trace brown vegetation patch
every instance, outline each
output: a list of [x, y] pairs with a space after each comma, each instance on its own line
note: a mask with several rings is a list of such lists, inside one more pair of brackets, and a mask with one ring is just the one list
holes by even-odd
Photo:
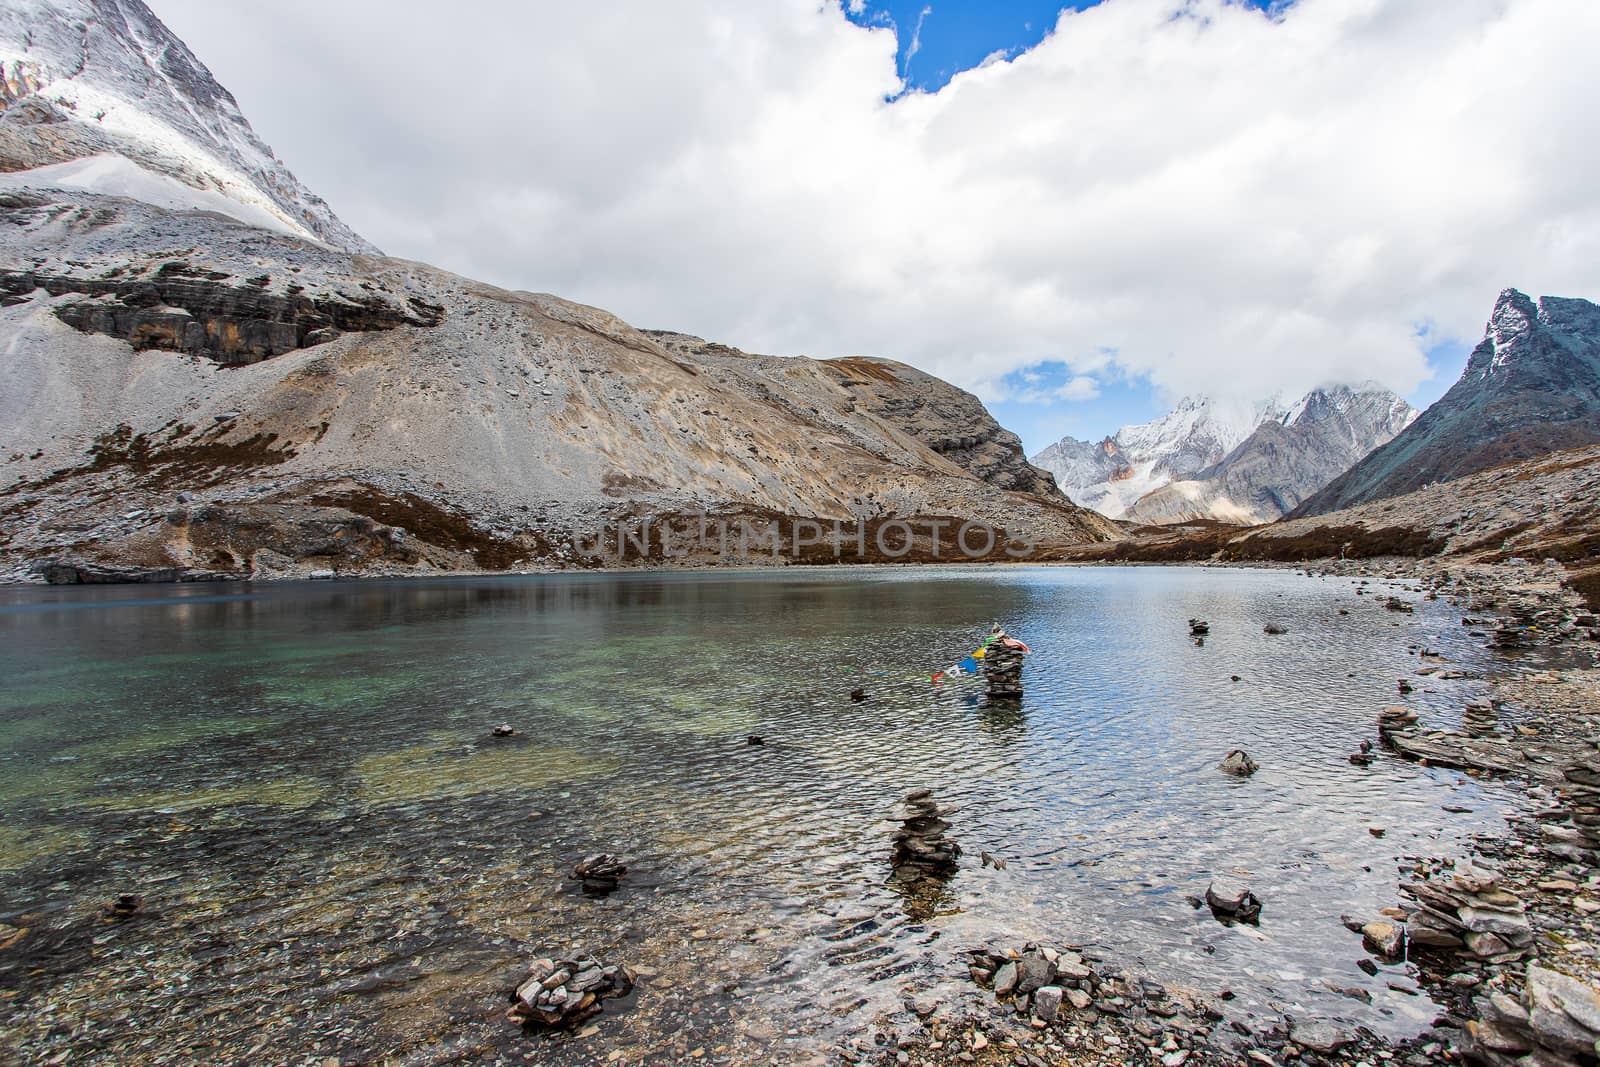
[[1247, 528], [1210, 521], [1201, 521], [1177, 527], [1148, 526], [1135, 528], [1122, 540], [1073, 548], [1071, 558], [1106, 562], [1181, 563], [1212, 559], [1233, 539], [1238, 537]]
[[78, 477], [120, 469], [136, 475], [145, 488], [156, 491], [214, 485], [247, 470], [281, 464], [295, 457], [296, 451], [288, 444], [279, 445], [278, 434], [255, 434], [239, 440], [221, 440], [227, 428], [219, 428], [216, 436], [202, 436], [181, 444], [192, 428], [172, 423], [151, 434], [136, 434], [125, 423], [96, 439], [87, 462], [74, 467], [61, 469], [39, 479], [14, 486], [12, 492], [47, 488]]
[[1492, 550], [1499, 551], [1507, 548], [1507, 542], [1533, 528], [1538, 524], [1530, 521], [1515, 524], [1453, 550], [1453, 554], [1467, 554]]
[[659, 482], [644, 476], [614, 470], [607, 473], [602, 480], [602, 493], [606, 496], [616, 498], [627, 498], [639, 493], [658, 492], [663, 488]]
[[1332, 557], [1359, 559], [1393, 556], [1420, 558], [1440, 554], [1448, 540], [1424, 529], [1401, 527], [1366, 528], [1357, 526], [1323, 526], [1292, 537], [1250, 536], [1229, 544], [1223, 551], [1222, 558], [1232, 560], [1261, 560], [1283, 562], [1295, 562]]
[[[387, 525], [405, 529], [409, 534], [431, 545], [470, 554], [479, 567], [485, 570], [505, 570], [525, 560], [530, 550], [516, 541], [500, 539], [479, 530], [462, 514], [441, 507], [413, 493], [390, 494], [367, 485], [348, 492], [322, 494], [312, 498], [311, 503], [319, 506], [338, 507]], [[534, 551], [543, 554], [549, 547], [535, 534], [537, 545]]]
[[833, 369], [847, 379], [851, 377], [858, 377], [890, 384], [900, 384], [902, 380], [895, 374], [891, 368], [881, 363], [859, 357], [843, 357], [824, 361], [824, 365]]

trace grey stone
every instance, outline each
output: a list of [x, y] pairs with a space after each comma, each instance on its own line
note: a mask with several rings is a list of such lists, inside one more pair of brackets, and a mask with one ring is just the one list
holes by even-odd
[[1062, 1003], [1064, 991], [1060, 986], [1046, 985], [1035, 991], [1033, 999], [1033, 1009], [1036, 1016], [1047, 1022], [1052, 1022], [1057, 1018]]
[[1352, 1044], [1354, 1040], [1349, 1034], [1330, 1023], [1318, 1020], [1302, 1022], [1296, 1021], [1291, 1028], [1290, 1037], [1295, 1043], [1316, 1052], [1327, 1054], [1335, 1052], [1344, 1047]]

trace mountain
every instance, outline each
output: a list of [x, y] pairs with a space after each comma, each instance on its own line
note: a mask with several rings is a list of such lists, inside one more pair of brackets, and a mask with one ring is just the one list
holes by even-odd
[[[966, 520], [996, 531], [996, 555], [1014, 538], [1046, 549], [1118, 536], [1113, 523], [1070, 502], [973, 395], [892, 360], [761, 356], [679, 333], [640, 331], [607, 312], [548, 295], [507, 291], [417, 263], [380, 257], [299, 184], [255, 138], [231, 98], [141, 4], [123, 0], [13, 3], [0, 10], [6, 84], [0, 148], [10, 172], [0, 175], [0, 580], [82, 581], [302, 576], [318, 571], [369, 574], [596, 566], [617, 562], [956, 558]], [[843, 549], [820, 544], [837, 521]]]
[[1511, 461], [1600, 442], [1600, 308], [1587, 300], [1543, 297], [1536, 304], [1524, 294], [1509, 288], [1499, 295], [1481, 343], [1474, 349], [1461, 376], [1451, 389], [1391, 442], [1379, 448], [1292, 511], [1291, 517], [1317, 515], [1407, 493], [1434, 482], [1449, 481]]
[[603, 311], [546, 295], [506, 291], [412, 262], [354, 255], [203, 212], [179, 212], [93, 193], [23, 189], [0, 196], [0, 550], [13, 580], [44, 564], [68, 576], [134, 569], [263, 577], [327, 570], [368, 573], [601, 565], [622, 524], [692, 528], [702, 515], [748, 519], [789, 539], [800, 519], [880, 522], [905, 515], [979, 521], [1043, 546], [1115, 537], [1111, 523], [1070, 503], [971, 394], [891, 360], [763, 357], [678, 334], [645, 333]]
[[1138, 499], [1174, 480], [1191, 478], [1222, 459], [1264, 421], [1282, 414], [1276, 403], [1245, 404], [1202, 397], [1185, 397], [1169, 414], [1147, 423], [1127, 426], [1095, 445], [1068, 436], [1033, 457], [1033, 463], [1050, 472], [1070, 498], [1111, 518], [1121, 518]]
[[254, 133], [232, 97], [190, 51], [140, 0], [9, 0], [0, 6], [0, 171], [36, 171], [35, 183], [138, 198], [167, 206], [218, 211], [249, 223], [321, 242], [343, 251], [371, 253], [378, 251], [338, 219], [324, 201], [309, 192]]
[[1113, 518], [1160, 523], [1202, 518], [1245, 523], [1272, 521], [1376, 446], [1390, 439], [1415, 414], [1400, 398], [1373, 383], [1356, 389], [1341, 386], [1314, 390], [1291, 405], [1274, 399], [1252, 405], [1201, 397], [1184, 398], [1171, 413], [1149, 423], [1127, 426], [1095, 445], [1067, 437], [1033, 457], [1036, 464], [1052, 472], [1070, 498]]
[[1275, 521], [1371, 451], [1395, 437], [1418, 415], [1414, 409], [1398, 396], [1372, 383], [1359, 389], [1338, 386], [1313, 390], [1279, 418], [1263, 422], [1248, 438], [1217, 463], [1188, 479], [1177, 480], [1140, 498], [1126, 513], [1128, 520], [1146, 523], [1171, 523], [1205, 518], [1250, 525]]

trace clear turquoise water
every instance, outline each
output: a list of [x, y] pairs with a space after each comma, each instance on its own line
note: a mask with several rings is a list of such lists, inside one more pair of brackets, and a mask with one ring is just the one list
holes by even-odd
[[[1049, 937], [1086, 943], [1120, 964], [1202, 992], [1236, 991], [1231, 1010], [1246, 1019], [1293, 1009], [1400, 1034], [1421, 1029], [1433, 1007], [1359, 971], [1360, 943], [1338, 920], [1392, 904], [1400, 857], [1458, 853], [1471, 835], [1502, 829], [1510, 793], [1387, 758], [1365, 771], [1347, 763], [1425, 644], [1472, 668], [1483, 656], [1442, 601], [1396, 616], [1343, 580], [1244, 570], [1014, 568], [558, 576], [472, 580], [0, 591], [0, 920], [29, 931], [0, 957], [0, 1047], [35, 1063], [70, 1049], [73, 1063], [193, 1062], [298, 1062], [314, 1055], [440, 1063], [471, 1047], [493, 1062], [602, 1063], [613, 1050], [654, 1063], [706, 1046], [709, 1062], [802, 1061], [898, 1007], [907, 987], [960, 988], [959, 948], [989, 940]], [[530, 1040], [497, 1019], [521, 959], [576, 944], [655, 972], [583, 1042]], [[916, 922], [885, 882], [892, 802], [914, 787], [933, 788], [969, 858], [932, 919]], [[1022, 707], [990, 707], [973, 681], [932, 685], [927, 674], [967, 654], [996, 618], [1031, 644]], [[1267, 904], [1261, 928], [1224, 928], [1185, 903], [1216, 871], [1243, 876]], [[578, 857], [599, 849], [623, 854], [632, 871], [618, 895], [590, 901], [562, 876]], [[1457, 680], [1410, 697], [1426, 718], [1449, 723], [1479, 683]], [[119, 892], [142, 893], [146, 910], [132, 921], [106, 924], [98, 909]], [[1263, 765], [1251, 780], [1226, 779], [1214, 765], [1238, 745]], [[1210, 619], [1213, 635], [1197, 648], [1184, 621]], [[1005, 872], [978, 867], [980, 849], [1008, 858]], [[523, 732], [509, 742], [488, 736], [499, 721]], [[1371, 1006], [1334, 991], [1367, 989]]]

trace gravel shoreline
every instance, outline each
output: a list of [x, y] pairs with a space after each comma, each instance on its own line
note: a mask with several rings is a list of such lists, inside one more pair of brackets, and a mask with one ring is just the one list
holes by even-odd
[[[1445, 599], [1463, 611], [1463, 623], [1496, 647], [1510, 648], [1488, 676], [1493, 721], [1475, 730], [1429, 731], [1418, 741], [1433, 757], [1388, 748], [1382, 756], [1456, 767], [1471, 776], [1501, 778], [1527, 791], [1530, 814], [1513, 816], [1506, 834], [1478, 840], [1472, 856], [1407, 858], [1393, 904], [1380, 915], [1348, 917], [1354, 952], [1364, 943], [1373, 966], [1405, 959], [1412, 980], [1442, 1008], [1429, 1029], [1411, 1041], [1389, 1042], [1367, 1031], [1289, 1015], [1262, 1030], [1226, 1019], [1223, 1002], [1231, 995], [1172, 990], [1068, 943], [977, 946], [967, 950], [969, 982], [908, 994], [904, 1011], [882, 1021], [871, 1034], [838, 1046], [834, 1064], [1037, 1066], [1126, 1064], [1285, 1067], [1289, 1064], [1412, 1065], [1469, 1062], [1501, 1067], [1593, 1067], [1600, 1045], [1600, 856], [1582, 846], [1591, 827], [1573, 824], [1573, 795], [1585, 789], [1565, 776], [1571, 766], [1600, 765], [1600, 627], [1562, 580], [1560, 565], [1523, 563], [1462, 567], [1440, 560], [1329, 561], [1306, 572], [1398, 583], [1431, 599]], [[1526, 924], [1526, 937], [1470, 935], [1482, 956], [1448, 934], [1433, 937], [1460, 947], [1427, 947], [1429, 906], [1401, 890], [1418, 882], [1437, 902], [1452, 896], [1470, 906], [1471, 922]], [[1423, 659], [1414, 686], [1447, 667], [1439, 659]]]

